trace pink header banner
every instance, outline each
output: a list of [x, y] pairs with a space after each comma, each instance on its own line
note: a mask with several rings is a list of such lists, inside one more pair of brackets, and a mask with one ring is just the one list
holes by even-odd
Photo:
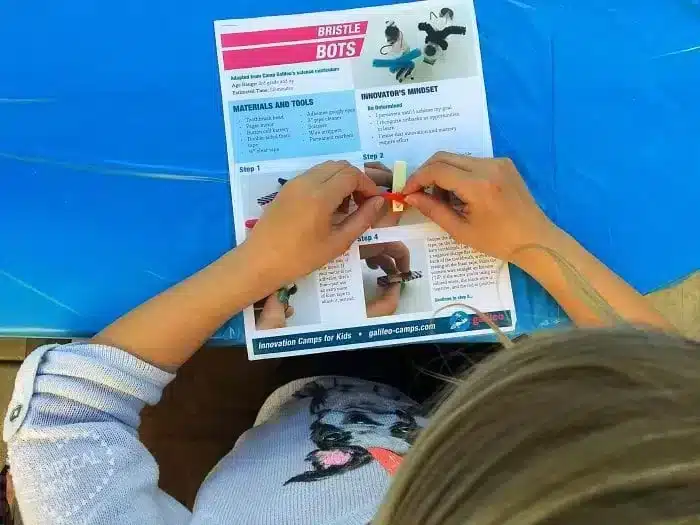
[[221, 34], [221, 44], [222, 48], [282, 43], [340, 37], [361, 36], [366, 34], [368, 21], [361, 21], [338, 24], [277, 29]]
[[354, 58], [360, 56], [365, 38], [347, 39], [323, 42], [317, 42], [255, 48], [226, 50], [222, 51], [224, 70], [230, 70], [301, 63], [348, 58]]

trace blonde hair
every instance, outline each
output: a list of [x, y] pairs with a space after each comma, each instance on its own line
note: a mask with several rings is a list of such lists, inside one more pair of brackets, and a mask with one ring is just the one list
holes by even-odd
[[622, 328], [575, 331], [531, 338], [495, 355], [454, 386], [404, 460], [372, 525], [606, 525], [698, 522], [700, 514], [700, 364], [698, 344], [673, 335]]

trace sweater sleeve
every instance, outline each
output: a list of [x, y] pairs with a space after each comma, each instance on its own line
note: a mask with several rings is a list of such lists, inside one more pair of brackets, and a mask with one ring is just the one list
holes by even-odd
[[49, 345], [36, 350], [26, 359], [17, 376], [14, 393], [5, 418], [3, 436], [8, 445], [8, 455], [20, 511], [25, 523], [36, 525], [140, 523], [146, 525], [183, 525], [190, 522], [191, 514], [186, 508], [158, 488], [158, 467], [154, 459], [139, 440], [137, 430], [140, 423], [140, 413], [146, 403], [152, 405], [158, 402], [164, 387], [175, 377], [114, 347], [72, 342], [66, 345]]

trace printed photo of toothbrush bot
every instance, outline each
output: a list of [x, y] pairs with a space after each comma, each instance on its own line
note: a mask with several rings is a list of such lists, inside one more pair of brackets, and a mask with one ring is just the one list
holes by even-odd
[[395, 75], [395, 79], [400, 83], [407, 79], [414, 80], [413, 73], [415, 66], [415, 62], [421, 55], [421, 51], [417, 48], [411, 49], [404, 34], [399, 28], [394, 21], [388, 21], [384, 33], [387, 43], [379, 48], [379, 54], [388, 58], [377, 58], [373, 60], [372, 65], [377, 68], [386, 68]]
[[418, 29], [426, 34], [423, 49], [423, 62], [430, 65], [434, 65], [438, 60], [442, 58], [449, 46], [447, 38], [451, 35], [466, 35], [466, 26], [453, 25], [454, 15], [454, 11], [449, 8], [442, 8], [438, 15], [431, 12], [428, 22], [422, 22], [418, 24]]
[[[468, 10], [461, 4], [443, 4], [439, 9], [426, 7], [408, 12], [398, 12], [387, 18], [385, 14], [368, 16], [368, 27], [364, 47], [360, 57], [352, 61], [354, 88], [362, 91], [362, 100], [380, 102], [374, 99], [401, 99], [406, 102], [416, 85], [428, 82], [434, 83], [478, 76], [480, 72], [475, 47], [478, 36], [469, 24]], [[449, 84], [438, 84], [439, 89], [449, 90]]]

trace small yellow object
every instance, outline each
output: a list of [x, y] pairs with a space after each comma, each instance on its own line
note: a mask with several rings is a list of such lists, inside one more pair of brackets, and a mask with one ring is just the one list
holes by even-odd
[[[393, 174], [392, 193], [401, 193], [405, 186], [407, 178], [407, 163], [404, 161], [398, 160], [394, 163]], [[405, 209], [403, 203], [392, 201], [392, 208], [393, 212], [401, 212]]]

